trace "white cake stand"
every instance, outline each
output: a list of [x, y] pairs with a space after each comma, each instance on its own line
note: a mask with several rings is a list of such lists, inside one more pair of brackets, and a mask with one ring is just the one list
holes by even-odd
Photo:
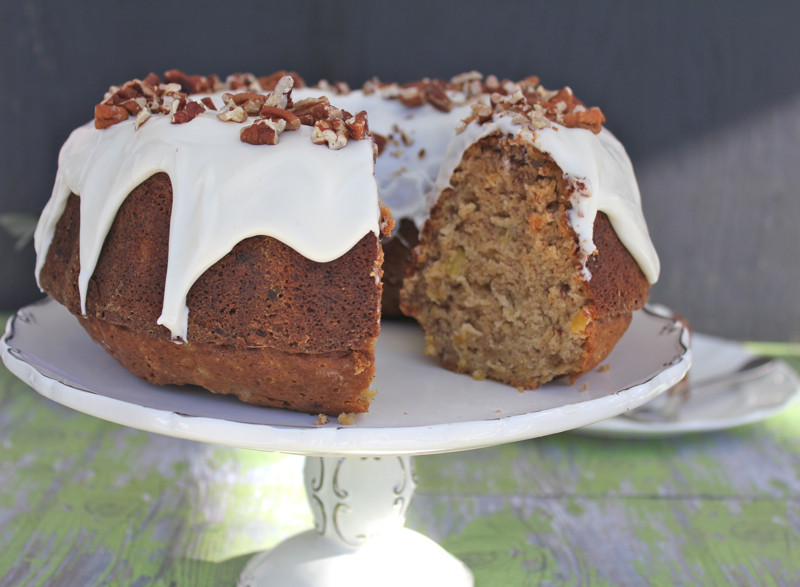
[[377, 371], [374, 386], [378, 394], [368, 414], [359, 416], [353, 425], [342, 426], [334, 419], [326, 425], [315, 424], [315, 416], [252, 406], [194, 388], [155, 387], [129, 374], [93, 342], [69, 313], [51, 299], [22, 309], [9, 320], [1, 349], [5, 365], [42, 395], [71, 408], [119, 424], [176, 437], [243, 448], [305, 455], [305, 487], [316, 526], [251, 559], [240, 577], [240, 585], [332, 586], [405, 585], [465, 586], [474, 584], [469, 569], [431, 540], [402, 526], [415, 488], [412, 456], [473, 449], [558, 433], [618, 415], [649, 401], [679, 381], [688, 371], [691, 360], [688, 330], [665, 308], [650, 307], [635, 314], [632, 325], [602, 367], [570, 385], [560, 381], [526, 393], [488, 380], [480, 382], [442, 369], [423, 354], [424, 340], [414, 323], [384, 323], [376, 351]]

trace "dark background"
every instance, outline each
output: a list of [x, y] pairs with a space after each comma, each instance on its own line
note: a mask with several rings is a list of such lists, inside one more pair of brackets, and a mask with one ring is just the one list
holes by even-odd
[[[798, 281], [800, 230], [800, 4], [794, 2], [538, 2], [506, 1], [484, 2], [423, 1], [401, 2], [310, 1], [245, 3], [158, 1], [127, 2], [0, 2], [0, 103], [6, 118], [0, 140], [0, 212], [39, 213], [49, 196], [56, 170], [58, 149], [73, 128], [87, 121], [109, 85], [176, 67], [190, 73], [227, 75], [242, 70], [264, 75], [279, 69], [296, 69], [309, 83], [325, 77], [359, 86], [370, 77], [403, 82], [426, 76], [445, 78], [472, 69], [516, 80], [535, 73], [548, 88], [570, 85], [584, 102], [602, 107], [611, 130], [625, 143], [637, 171], [650, 230], [662, 260], [662, 275], [650, 298], [688, 316], [698, 331], [740, 338], [800, 341], [800, 305]], [[33, 246], [14, 252], [14, 239], [2, 232], [0, 242], [0, 309], [11, 310], [41, 296], [33, 280]]]

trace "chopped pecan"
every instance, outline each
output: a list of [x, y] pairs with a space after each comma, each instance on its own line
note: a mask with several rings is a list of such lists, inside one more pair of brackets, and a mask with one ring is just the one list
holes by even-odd
[[[313, 126], [319, 117], [314, 114], [321, 111], [317, 109], [322, 106], [330, 106], [328, 98], [324, 96], [316, 98], [309, 98], [297, 101], [290, 110], [300, 119], [302, 125]], [[323, 107], [321, 110], [323, 116], [320, 117], [326, 117], [327, 113]]]
[[179, 109], [173, 114], [172, 123], [175, 124], [180, 124], [188, 122], [195, 118], [200, 114], [205, 111], [205, 107], [199, 102], [192, 100], [186, 102], [184, 107]]
[[315, 108], [314, 112], [318, 119], [340, 119], [345, 120], [351, 117], [351, 114], [345, 110], [339, 108], [332, 105], [328, 105], [324, 106], [319, 106]]
[[349, 94], [351, 90], [348, 84], [342, 81], [336, 81], [331, 83], [324, 79], [321, 79], [313, 88], [339, 95]]
[[346, 146], [349, 134], [345, 121], [339, 118], [319, 120], [315, 123], [311, 139], [316, 144], [322, 144], [326, 143], [330, 149], [338, 150]]
[[123, 121], [129, 117], [129, 113], [124, 107], [113, 105], [103, 104], [99, 104], [95, 106], [94, 114], [95, 116], [95, 128], [100, 129], [104, 129]]
[[477, 71], [469, 71], [452, 77], [450, 81], [452, 85], [453, 84], [458, 86], [470, 83], [474, 81], [479, 81], [483, 79], [483, 75]]
[[206, 96], [201, 99], [201, 101], [208, 110], [212, 110], [216, 111], [217, 110], [216, 106], [213, 101], [210, 97]]
[[158, 109], [159, 113], [172, 115], [179, 110], [185, 107], [186, 99], [186, 95], [181, 93], [167, 92], [160, 99], [160, 105]]
[[452, 107], [452, 102], [447, 94], [445, 90], [445, 84], [440, 80], [433, 80], [424, 87], [424, 95], [425, 101], [432, 105], [435, 108], [444, 112], [449, 112]]
[[255, 145], [277, 145], [279, 140], [278, 137], [284, 129], [286, 124], [283, 120], [276, 121], [266, 120], [258, 120], [252, 124], [241, 129], [240, 134], [241, 141]]
[[187, 101], [186, 94], [177, 94], [173, 96], [165, 96], [164, 103], [165, 106], [168, 106], [168, 110], [170, 114], [174, 115], [177, 111], [182, 110], [186, 107]]
[[382, 236], [387, 238], [391, 236], [395, 226], [395, 221], [392, 215], [390, 208], [381, 202], [379, 206], [380, 212], [380, 231]]
[[142, 104], [135, 99], [131, 99], [124, 102], [119, 103], [118, 105], [124, 108], [131, 115], [137, 114], [142, 108]]
[[479, 103], [475, 103], [471, 107], [473, 114], [477, 119], [480, 124], [481, 124], [489, 120], [493, 117], [494, 110], [489, 106], [485, 104]]
[[377, 77], [373, 77], [372, 79], [368, 80], [364, 83], [362, 87], [362, 91], [364, 95], [369, 95], [374, 93], [386, 84], [380, 81]]
[[261, 87], [256, 77], [250, 73], [237, 73], [229, 76], [226, 81], [226, 85], [232, 90], [243, 90], [260, 91]]
[[204, 92], [211, 92], [215, 90], [215, 83], [217, 80], [216, 76], [207, 77], [198, 75], [188, 75], [181, 71], [173, 69], [164, 73], [164, 81], [167, 83], [175, 83], [180, 84], [182, 91], [189, 94]]
[[137, 129], [149, 119], [152, 113], [147, 109], [141, 109], [137, 115], [134, 124], [134, 128]]
[[408, 107], [418, 107], [425, 103], [425, 95], [422, 82], [414, 82], [409, 84], [406, 84], [400, 88], [398, 96], [399, 99], [402, 104]]
[[595, 134], [599, 134], [602, 129], [602, 124], [606, 121], [605, 117], [600, 109], [596, 107], [592, 107], [586, 110], [577, 110], [563, 114], [563, 124], [568, 127], [584, 128], [589, 130]]
[[217, 118], [225, 122], [235, 122], [240, 123], [245, 121], [248, 117], [247, 113], [245, 112], [243, 108], [236, 106], [238, 107], [229, 110], [223, 111], [217, 114]]
[[421, 80], [404, 84], [402, 86], [373, 83], [370, 89], [374, 91], [379, 88], [384, 98], [396, 98], [407, 107], [419, 107], [426, 103], [441, 111], [450, 112], [454, 103], [446, 91], [451, 90], [462, 92], [468, 96], [477, 95], [482, 91], [480, 83], [480, 74], [468, 73], [457, 77], [448, 84], [442, 80], [425, 78]]
[[263, 91], [273, 91], [282, 77], [289, 76], [293, 78], [293, 88], [305, 88], [305, 80], [295, 72], [289, 72], [282, 70], [280, 70], [268, 76], [259, 77], [258, 80], [260, 86]]
[[301, 125], [300, 119], [293, 113], [287, 110], [272, 106], [264, 105], [260, 112], [261, 118], [276, 120], [284, 120], [286, 124], [286, 130], [297, 130]]
[[181, 89], [181, 85], [178, 83], [161, 83], [156, 94], [161, 97], [172, 94], [179, 94], [183, 93]]
[[291, 95], [294, 83], [294, 79], [290, 76], [283, 76], [278, 81], [272, 93], [268, 95], [265, 104], [283, 109], [291, 108], [293, 105]]
[[369, 132], [367, 114], [365, 111], [360, 111], [355, 115], [348, 118], [345, 122], [348, 129], [350, 138], [357, 140], [360, 140], [368, 136]]
[[152, 87], [158, 87], [161, 82], [159, 76], [151, 72], [142, 81]]
[[387, 139], [383, 135], [373, 132], [371, 134], [375, 145], [377, 149], [377, 155], [379, 155], [383, 152], [385, 148], [387, 143]]
[[226, 93], [222, 95], [223, 102], [230, 108], [240, 107], [249, 115], [254, 116], [258, 115], [267, 100], [267, 96], [263, 94], [252, 92], [242, 92], [234, 94]]
[[488, 92], [495, 92], [500, 91], [501, 87], [499, 79], [494, 75], [489, 75], [485, 81], [485, 86]]

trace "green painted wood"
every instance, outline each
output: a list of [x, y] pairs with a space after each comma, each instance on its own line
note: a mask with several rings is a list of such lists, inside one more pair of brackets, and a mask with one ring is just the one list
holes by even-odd
[[408, 524], [435, 538], [472, 568], [478, 585], [664, 585], [687, 584], [722, 585], [797, 585], [800, 575], [800, 405], [795, 405], [770, 421], [725, 432], [666, 440], [625, 441], [593, 439], [566, 434], [482, 450], [464, 455], [454, 454], [428, 457], [416, 460], [420, 483]]
[[[604, 440], [566, 434], [468, 452], [416, 458], [418, 488], [406, 525], [433, 537], [468, 564], [475, 574], [477, 585], [795, 585], [800, 580], [800, 403], [768, 421], [719, 433], [638, 441]], [[0, 586], [151, 585], [232, 586], [250, 555], [312, 526], [302, 487], [302, 457], [206, 445], [132, 430], [69, 410], [42, 397], [0, 367]]]

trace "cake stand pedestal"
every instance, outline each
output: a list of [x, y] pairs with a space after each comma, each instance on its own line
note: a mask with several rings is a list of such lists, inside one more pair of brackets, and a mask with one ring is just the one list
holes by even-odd
[[5, 366], [43, 396], [81, 412], [133, 428], [196, 441], [259, 450], [305, 455], [304, 480], [316, 527], [291, 538], [252, 559], [241, 574], [239, 585], [332, 586], [472, 586], [472, 575], [464, 565], [431, 540], [402, 526], [415, 487], [412, 456], [475, 449], [567, 431], [613, 417], [651, 400], [685, 377], [691, 362], [688, 331], [668, 309], [651, 307], [636, 313], [630, 327], [601, 368], [585, 375], [571, 385], [559, 381], [527, 393], [498, 383], [474, 380], [442, 369], [423, 355], [424, 337], [412, 323], [384, 323], [376, 350], [377, 371], [373, 386], [379, 392], [369, 411], [347, 427], [334, 421], [320, 426], [307, 414], [260, 408], [194, 388], [154, 387], [128, 373], [87, 336], [73, 316], [50, 299], [21, 309], [9, 321], [0, 348]]
[[412, 456], [390, 457], [306, 457], [304, 471], [305, 489], [315, 522], [314, 529], [299, 534], [252, 558], [240, 576], [239, 587], [250, 587], [272, 585], [332, 587], [345, 584], [356, 587], [381, 585], [448, 586], [458, 587], [474, 585], [471, 572], [458, 560], [429, 538], [402, 526], [415, 487]]

